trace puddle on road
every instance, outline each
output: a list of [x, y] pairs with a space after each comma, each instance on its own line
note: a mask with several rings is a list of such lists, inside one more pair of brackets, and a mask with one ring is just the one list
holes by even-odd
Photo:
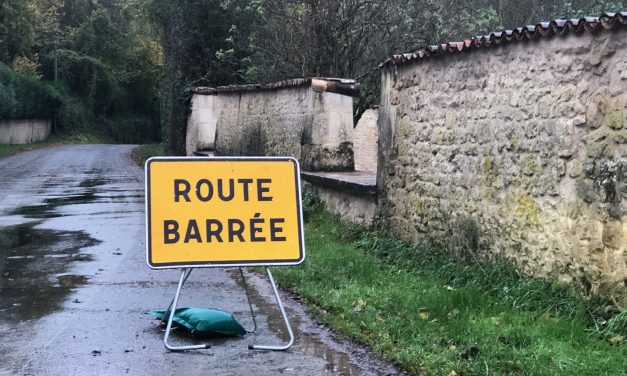
[[38, 318], [58, 309], [63, 299], [70, 293], [71, 289], [85, 283], [87, 279], [83, 276], [73, 276], [64, 274], [73, 262], [91, 260], [91, 256], [79, 253], [81, 249], [98, 243], [83, 232], [54, 231], [34, 228], [39, 222], [29, 223], [0, 229], [0, 265], [0, 317], [7, 321], [16, 322]]
[[82, 180], [78, 187], [94, 187], [106, 184], [106, 183], [110, 182], [110, 179], [100, 178], [89, 178], [89, 179]]
[[[301, 321], [299, 317], [291, 313], [289, 308], [285, 307], [295, 338], [295, 342], [292, 348], [294, 352], [299, 352], [312, 355], [325, 361], [327, 371], [332, 374], [349, 375], [361, 375], [362, 371], [352, 363], [348, 354], [340, 349], [335, 347], [331, 344], [323, 342], [320, 338], [319, 333], [305, 332], [301, 332], [300, 327]], [[268, 326], [272, 333], [278, 333], [282, 343], [276, 343], [279, 345], [286, 343], [289, 339], [288, 333], [286, 328], [278, 306], [273, 297], [271, 302], [266, 301], [255, 288], [247, 277], [248, 290], [254, 306], [255, 315], [262, 315], [266, 317]], [[244, 290], [239, 270], [233, 269], [228, 271], [232, 279]], [[273, 342], [260, 338], [257, 341], [268, 342]], [[252, 321], [251, 317], [246, 317], [246, 322]]]
[[88, 261], [93, 258], [88, 254], [80, 253], [81, 249], [100, 243], [81, 231], [58, 231], [36, 228], [43, 220], [63, 216], [56, 210], [58, 206], [91, 203], [97, 199], [95, 187], [106, 183], [106, 179], [95, 179], [89, 178], [80, 182], [81, 191], [75, 194], [46, 199], [43, 204], [26, 206], [15, 209], [10, 214], [36, 219], [36, 221], [0, 229], [0, 318], [5, 322], [17, 322], [39, 318], [60, 308], [62, 302], [72, 289], [86, 283], [88, 279], [84, 276], [66, 274], [74, 262]]
[[12, 215], [19, 215], [31, 218], [43, 219], [54, 218], [64, 216], [55, 210], [58, 206], [90, 203], [96, 200], [95, 192], [85, 192], [87, 193], [45, 199], [43, 204], [19, 207], [9, 213]]

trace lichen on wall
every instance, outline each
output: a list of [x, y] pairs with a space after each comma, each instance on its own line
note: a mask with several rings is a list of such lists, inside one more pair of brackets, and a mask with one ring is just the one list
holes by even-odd
[[557, 276], [559, 281], [579, 286], [584, 293], [600, 294], [626, 305], [627, 265], [627, 179], [627, 53], [627, 31], [622, 30], [546, 39], [422, 60], [418, 62], [386, 67], [382, 70], [382, 96], [379, 119], [379, 167], [377, 183], [380, 193], [379, 215], [387, 230], [411, 241], [427, 241], [445, 244], [459, 255], [460, 233], [459, 224], [476, 229], [476, 253], [483, 258], [502, 256], [514, 260], [525, 273], [542, 277]]

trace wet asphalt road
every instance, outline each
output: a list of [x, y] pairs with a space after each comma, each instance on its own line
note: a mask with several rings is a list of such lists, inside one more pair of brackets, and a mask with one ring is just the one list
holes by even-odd
[[[173, 296], [179, 274], [177, 270], [152, 271], [145, 264], [145, 232], [143, 171], [132, 162], [129, 156], [133, 145], [68, 145], [35, 150], [0, 159], [0, 375], [275, 375], [321, 375], [325, 374], [362, 375], [396, 374], [397, 370], [390, 365], [371, 358], [364, 349], [337, 338], [305, 314], [302, 307], [288, 296], [283, 297], [296, 337], [295, 345], [286, 352], [252, 351], [247, 349], [248, 343], [281, 344], [288, 339], [269, 284], [263, 277], [248, 273], [253, 305], [259, 327], [256, 333], [235, 339], [210, 340], [211, 349], [179, 353], [167, 352], [162, 343], [163, 331], [146, 311], [165, 308]], [[252, 328], [252, 322], [238, 269], [196, 269], [185, 286], [179, 306], [213, 307], [232, 312], [245, 327]], [[198, 343], [182, 335], [171, 336], [174, 343]]]

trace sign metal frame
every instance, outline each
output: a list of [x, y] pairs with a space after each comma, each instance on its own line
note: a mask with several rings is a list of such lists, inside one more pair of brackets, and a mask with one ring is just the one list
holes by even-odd
[[[182, 289], [194, 268], [214, 268], [239, 267], [241, 273], [242, 267], [259, 266], [264, 266], [290, 339], [283, 345], [263, 345], [251, 344], [247, 347], [252, 350], [266, 350], [283, 351], [288, 349], [294, 344], [294, 335], [281, 300], [277, 287], [269, 267], [274, 266], [284, 266], [297, 265], [303, 262], [305, 258], [305, 252], [304, 231], [302, 209], [302, 196], [300, 186], [300, 167], [297, 160], [291, 157], [154, 157], [147, 160], [145, 164], [145, 192], [146, 198], [145, 202], [146, 214], [146, 261], [149, 267], [158, 270], [179, 268], [181, 272], [175, 295], [168, 308], [169, 314], [163, 341], [166, 348], [171, 351], [184, 351], [210, 348], [209, 344], [178, 346], [170, 344], [168, 340], [172, 328], [174, 315]], [[225, 261], [217, 262], [192, 262], [170, 263], [166, 265], [155, 265], [151, 263], [151, 231], [150, 164], [154, 161], [181, 162], [186, 161], [198, 162], [205, 161], [217, 162], [222, 161], [283, 161], [291, 161], [294, 165], [295, 181], [299, 245], [299, 258], [295, 260], [269, 260], [234, 262]], [[254, 322], [254, 314], [248, 293], [247, 297]]]

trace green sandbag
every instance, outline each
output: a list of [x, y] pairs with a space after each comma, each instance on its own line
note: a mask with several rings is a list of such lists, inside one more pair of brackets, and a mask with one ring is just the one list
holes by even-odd
[[[242, 336], [246, 334], [245, 330], [230, 313], [216, 309], [206, 308], [178, 308], [175, 312], [173, 322], [179, 327], [185, 329], [191, 334], [197, 337], [219, 337]], [[167, 321], [169, 318], [170, 311], [153, 310], [148, 313], [163, 321]]]

